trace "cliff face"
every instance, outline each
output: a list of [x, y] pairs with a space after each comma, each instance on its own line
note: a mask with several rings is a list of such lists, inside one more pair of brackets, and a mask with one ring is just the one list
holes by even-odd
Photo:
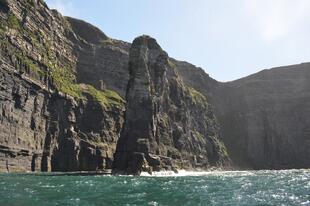
[[214, 104], [217, 108], [218, 118], [222, 125], [222, 132], [226, 144], [229, 149], [231, 156], [239, 166], [259, 169], [310, 168], [310, 139], [309, 134], [310, 112], [309, 108], [310, 104], [310, 63], [266, 70], [251, 76], [235, 81], [227, 83], [220, 83], [213, 89], [214, 97]]
[[77, 81], [93, 85], [98, 89], [107, 88], [116, 91], [124, 98], [126, 94], [126, 89], [129, 78], [128, 67], [128, 63], [130, 44], [122, 41], [112, 39], [106, 36], [103, 32], [91, 25], [83, 21], [67, 17], [66, 17], [74, 33], [70, 37], [75, 45], [73, 50], [76, 54], [77, 61], [76, 63]]
[[211, 101], [220, 124], [221, 136], [235, 167], [245, 169], [277, 169], [306, 168], [310, 168], [309, 133], [309, 111], [310, 85], [309, 81], [310, 75], [310, 63], [266, 70], [242, 79], [231, 82], [223, 83], [217, 82], [204, 73], [203, 70], [185, 62], [177, 62], [180, 74], [185, 82], [209, 97]]
[[205, 169], [211, 166], [221, 166], [228, 162], [228, 159], [224, 145], [218, 139], [218, 129], [216, 121], [206, 97], [187, 85], [185, 85], [178, 75], [176, 65], [169, 60], [168, 56], [160, 47], [155, 40], [147, 36], [142, 36], [134, 41], [130, 50], [129, 67], [130, 78], [128, 86], [126, 99], [127, 103], [125, 124], [116, 151], [114, 169], [114, 173], [138, 174], [143, 170], [151, 170], [186, 168], [188, 169], [200, 167]]
[[[1, 114], [0, 139], [0, 171], [69, 171], [110, 169], [114, 160], [113, 155], [117, 146], [115, 169], [125, 173], [137, 173], [142, 170], [139, 160], [142, 156], [144, 162], [143, 169], [152, 170], [179, 168], [206, 168], [210, 166], [221, 166], [228, 161], [223, 144], [218, 139], [218, 127], [209, 104], [204, 96], [182, 82], [178, 74], [175, 64], [171, 63], [167, 55], [159, 46], [154, 39], [143, 37], [136, 40], [134, 45], [110, 38], [97, 28], [83, 21], [67, 17], [63, 17], [56, 11], [50, 10], [42, 0], [11, 0], [0, 2], [0, 40], [1, 44], [0, 57], [1, 62], [0, 101]], [[125, 95], [128, 103], [125, 108]]]
[[[92, 66], [98, 62], [105, 62], [105, 56], [96, 54], [102, 52], [107, 56], [121, 55], [122, 50], [127, 44], [120, 42], [108, 46], [100, 41], [106, 40], [113, 41], [95, 28], [83, 22], [79, 22], [80, 26], [93, 30], [89, 37], [82, 33], [75, 33], [74, 29], [78, 26], [73, 19], [68, 20], [55, 11], [49, 10], [43, 1], [18, 0], [1, 1], [0, 16], [1, 20], [0, 35], [1, 48], [0, 53], [1, 80], [0, 103], [1, 110], [0, 149], [0, 171], [62, 171], [93, 170], [111, 168], [113, 159], [113, 155], [123, 122], [124, 106], [124, 100], [115, 92], [111, 90], [122, 91], [128, 75], [111, 84], [107, 85], [103, 76], [108, 75], [111, 71], [105, 68], [114, 68], [113, 73], [123, 73], [126, 57], [122, 58], [123, 62], [115, 60], [113, 64], [101, 64], [100, 68]], [[98, 72], [92, 79], [88, 79], [83, 73], [88, 67], [90, 73]], [[93, 61], [84, 62], [87, 57]]]
[[0, 105], [1, 111], [0, 117], [1, 121], [0, 132], [0, 170], [5, 171], [61, 171], [94, 170], [107, 168], [111, 168], [116, 142], [118, 138], [123, 120], [122, 115], [123, 111], [122, 108], [112, 108], [106, 109], [101, 104], [90, 99], [83, 101], [77, 101], [70, 97], [56, 93], [52, 93], [45, 89], [41, 85], [18, 73], [12, 68], [7, 65], [2, 64], [0, 73], [1, 77]]
[[302, 168], [310, 168], [309, 132], [310, 63], [263, 71], [259, 73], [233, 82], [221, 83], [209, 77], [202, 69], [188, 63], [175, 60], [169, 57], [152, 37], [145, 36], [139, 37], [132, 44], [110, 38], [97, 28], [83, 21], [61, 16], [56, 10], [50, 10], [42, 0], [2, 0], [0, 6], [0, 171], [69, 171], [113, 169], [114, 173], [129, 174], [138, 174], [142, 171], [174, 170], [179, 168], [188, 169], [226, 166], [230, 164], [229, 156], [233, 161], [235, 167], [261, 169]]

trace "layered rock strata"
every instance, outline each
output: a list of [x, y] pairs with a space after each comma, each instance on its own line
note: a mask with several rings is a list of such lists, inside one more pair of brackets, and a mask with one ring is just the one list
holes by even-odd
[[0, 6], [0, 171], [74, 171], [85, 170], [89, 171], [111, 169], [116, 173], [127, 174], [138, 174], [142, 171], [149, 171], [185, 169], [208, 169], [213, 166], [220, 167], [230, 165], [228, 155], [232, 159], [234, 168], [249, 169], [273, 169], [310, 168], [309, 149], [309, 86], [310, 68], [309, 63], [267, 70], [233, 82], [221, 83], [213, 79], [200, 68], [185, 62], [174, 60], [167, 55], [153, 38], [146, 36], [139, 37], [132, 44], [110, 38], [97, 28], [83, 21], [68, 17], [64, 17], [55, 10], [50, 10], [42, 0], [1, 0]]
[[[112, 168], [113, 156], [121, 131], [125, 134], [130, 132], [122, 126], [135, 121], [125, 118], [125, 102], [123, 98], [135, 95], [135, 90], [147, 91], [151, 101], [138, 110], [136, 104], [131, 97], [126, 112], [130, 118], [132, 111], [141, 112], [141, 116], [145, 116], [147, 123], [140, 128], [134, 128], [133, 132], [148, 134], [151, 129], [155, 129], [151, 135], [138, 138], [143, 141], [149, 139], [151, 143], [149, 159], [154, 153], [153, 161], [157, 161], [161, 164], [151, 165], [157, 170], [178, 167], [182, 168], [203, 167], [222, 164], [222, 156], [223, 151], [217, 151], [217, 146], [208, 145], [210, 150], [205, 150], [207, 134], [206, 128], [197, 126], [198, 119], [193, 116], [186, 120], [185, 113], [196, 112], [185, 108], [196, 104], [200, 107], [209, 110], [209, 105], [202, 102], [205, 97], [199, 94], [199, 104], [191, 94], [196, 94], [194, 90], [188, 88], [180, 81], [174, 65], [169, 63], [167, 54], [165, 54], [154, 40], [148, 41], [153, 42], [151, 55], [155, 55], [159, 52], [162, 60], [158, 62], [150, 56], [150, 64], [160, 64], [151, 69], [152, 74], [144, 73], [140, 75], [153, 75], [148, 87], [157, 86], [148, 91], [144, 84], [140, 88], [129, 86], [135, 82], [132, 73], [135, 69], [130, 65], [140, 65], [141, 59], [135, 56], [138, 52], [131, 52], [131, 61], [129, 61], [129, 52], [131, 44], [122, 41], [111, 39], [97, 28], [83, 21], [61, 16], [56, 10], [50, 10], [42, 0], [11, 0], [1, 2], [0, 16], [1, 20], [0, 34], [1, 48], [1, 89], [0, 93], [1, 97], [0, 105], [1, 109], [0, 167], [2, 171], [76, 171], [83, 170], [90, 171], [108, 169]], [[213, 132], [210, 137], [214, 138], [214, 144], [221, 144], [217, 142], [217, 127], [216, 122], [210, 109], [210, 122], [207, 129]], [[150, 120], [149, 114], [156, 116], [153, 128], [149, 128]], [[168, 90], [160, 87], [161, 82], [172, 88]], [[139, 55], [149, 55], [149, 51], [140, 50]], [[193, 129], [189, 129], [188, 122], [193, 122]], [[172, 90], [176, 96], [167, 97]], [[220, 154], [212, 161], [213, 154]], [[141, 150], [133, 146], [138, 154]], [[171, 71], [165, 72], [168, 66]], [[193, 141], [195, 134], [198, 140]], [[145, 99], [138, 95], [137, 99]], [[154, 141], [155, 133], [158, 140]], [[164, 111], [158, 113], [159, 109]]]
[[[0, 83], [1, 87], [0, 96], [1, 118], [0, 135], [0, 171], [58, 171], [99, 170], [112, 168], [113, 155], [123, 122], [124, 102], [118, 94], [110, 89], [123, 92], [122, 86], [127, 80], [124, 74], [124, 80], [119, 79], [112, 84], [105, 84], [107, 77], [112, 71], [105, 68], [114, 68], [113, 73], [127, 73], [127, 69], [121, 61], [110, 61], [107, 56], [115, 56], [127, 53], [121, 50], [127, 44], [111, 40], [96, 28], [84, 22], [62, 17], [57, 11], [49, 10], [44, 1], [12, 0], [8, 1], [1, 1], [0, 17], [1, 21], [0, 34], [1, 51], [0, 49]], [[90, 29], [89, 37], [82, 33], [74, 33], [78, 25]], [[82, 72], [88, 67], [92, 74], [97, 69], [98, 75], [94, 75], [94, 79], [87, 79]], [[109, 46], [103, 42], [110, 40], [117, 43]], [[99, 64], [102, 72], [91, 64]], [[87, 57], [91, 60], [88, 66], [85, 61]], [[96, 55], [103, 52], [106, 56]], [[126, 57], [122, 61], [127, 62]]]
[[310, 64], [306, 63], [264, 70], [258, 73], [235, 81], [224, 83], [218, 82], [207, 75], [203, 70], [185, 62], [175, 62], [184, 81], [191, 86], [209, 97], [220, 125], [220, 129], [221, 137], [234, 164], [234, 168], [245, 169], [277, 169], [310, 168], [310, 150], [309, 126], [310, 86], [309, 82], [310, 76]]
[[162, 169], [170, 170], [199, 168], [206, 169], [212, 166], [219, 167], [225, 165], [228, 161], [225, 147], [219, 140], [217, 123], [211, 108], [205, 96], [185, 84], [180, 77], [175, 64], [171, 62], [166, 52], [164, 52], [154, 39], [147, 36], [143, 36], [135, 39], [130, 49], [129, 66], [130, 79], [127, 88], [127, 103], [124, 127], [119, 140], [115, 156], [114, 169], [114, 173], [138, 174], [142, 171], [158, 171]]

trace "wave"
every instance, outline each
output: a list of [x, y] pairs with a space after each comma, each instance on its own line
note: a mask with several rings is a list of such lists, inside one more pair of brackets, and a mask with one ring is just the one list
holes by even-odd
[[310, 170], [308, 169], [298, 169], [300, 170], [294, 169], [290, 170], [264, 170], [256, 171], [252, 170], [244, 171], [225, 171], [221, 170], [203, 171], [196, 171], [178, 170], [178, 172], [177, 173], [173, 171], [164, 171], [154, 172], [151, 174], [144, 172], [141, 173], [141, 176], [148, 177], [177, 177], [194, 176], [192, 177], [199, 176], [251, 176], [259, 174], [276, 173], [281, 173], [302, 172], [310, 172]]
[[245, 171], [207, 171], [192, 171], [182, 170], [178, 170], [178, 172], [177, 173], [173, 171], [164, 171], [154, 172], [151, 174], [144, 172], [141, 173], [141, 176], [156, 177], [165, 177], [169, 176], [174, 177], [195, 176], [203, 176], [214, 175], [216, 174], [221, 175], [231, 173], [245, 173], [249, 174], [251, 172]]

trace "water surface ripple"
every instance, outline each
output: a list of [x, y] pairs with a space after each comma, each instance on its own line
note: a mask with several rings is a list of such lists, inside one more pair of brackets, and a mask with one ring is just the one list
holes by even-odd
[[186, 205], [190, 206], [201, 205], [216, 205], [220, 206], [227, 205], [243, 205], [247, 206], [256, 205], [301, 205], [310, 206], [310, 170], [292, 170], [286, 171], [213, 172], [200, 176], [135, 177], [117, 176], [62, 176], [40, 175], [18, 174], [0, 174], [0, 206], [88, 206], [139, 205], [160, 205], [179, 206]]

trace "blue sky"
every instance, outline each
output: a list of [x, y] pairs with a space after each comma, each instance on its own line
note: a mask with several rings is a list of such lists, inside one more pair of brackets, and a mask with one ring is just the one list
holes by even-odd
[[147, 34], [156, 38], [162, 48], [168, 52], [170, 56], [180, 60], [184, 60], [202, 68], [212, 77], [220, 81], [228, 81], [237, 79], [268, 68], [305, 62], [310, 62], [310, 0], [90, 0], [47, 0], [48, 5], [59, 10], [63, 15], [76, 17], [96, 25], [110, 37], [130, 42], [136, 37], [143, 34]]

